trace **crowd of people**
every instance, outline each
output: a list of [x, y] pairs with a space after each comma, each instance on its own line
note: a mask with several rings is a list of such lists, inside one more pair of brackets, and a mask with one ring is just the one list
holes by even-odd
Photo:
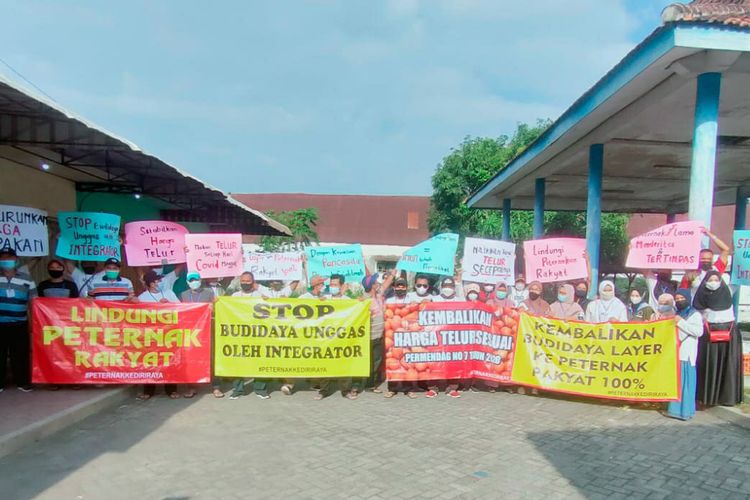
[[[682, 389], [681, 401], [668, 404], [667, 415], [685, 420], [694, 416], [696, 406], [735, 405], [742, 401], [743, 387], [741, 338], [733, 307], [733, 294], [726, 273], [731, 249], [708, 230], [707, 234], [721, 252], [718, 258], [708, 249], [700, 251], [700, 269], [686, 271], [680, 283], [673, 280], [671, 271], [643, 271], [643, 286], [634, 285], [619, 299], [614, 281], [602, 280], [595, 295], [589, 293], [589, 282], [585, 280], [545, 285], [536, 281], [527, 283], [523, 275], [516, 275], [514, 283], [487, 284], [461, 281], [460, 269], [455, 276], [416, 275], [410, 280], [401, 272], [372, 273], [354, 286], [338, 273], [329, 277], [311, 276], [309, 283], [272, 281], [261, 285], [249, 271], [225, 280], [206, 279], [180, 265], [142, 270], [137, 295], [132, 281], [121, 274], [122, 263], [113, 257], [102, 263], [62, 261], [53, 257], [47, 264], [48, 278], [36, 285], [20, 264], [16, 253], [8, 248], [0, 251], [0, 393], [5, 387], [8, 357], [17, 389], [31, 392], [28, 306], [32, 297], [77, 298], [112, 301], [210, 303], [225, 295], [263, 298], [294, 297], [322, 300], [336, 300], [355, 297], [370, 299], [371, 327], [371, 376], [364, 379], [339, 378], [307, 381], [317, 392], [314, 399], [322, 399], [338, 390], [348, 399], [356, 399], [366, 388], [389, 399], [401, 392], [414, 399], [421, 391], [425, 397], [434, 398], [443, 390], [449, 397], [460, 397], [461, 390], [482, 388], [494, 392], [499, 384], [461, 380], [434, 381], [422, 384], [411, 382], [389, 382], [381, 390], [384, 380], [384, 317], [386, 305], [426, 302], [482, 301], [499, 311], [510, 306], [538, 316], [592, 323], [617, 322], [642, 322], [674, 318], [680, 342], [679, 353]], [[261, 399], [269, 399], [271, 383], [278, 382], [283, 395], [292, 394], [298, 381], [294, 379], [279, 380], [253, 379], [252, 392]], [[188, 385], [181, 393], [176, 385], [165, 385], [164, 389], [169, 398], [194, 397], [198, 387]], [[231, 400], [245, 395], [246, 380], [232, 380]], [[212, 393], [217, 398], [224, 397], [222, 379], [213, 378]], [[154, 395], [157, 385], [144, 385], [139, 399], [148, 399]]]

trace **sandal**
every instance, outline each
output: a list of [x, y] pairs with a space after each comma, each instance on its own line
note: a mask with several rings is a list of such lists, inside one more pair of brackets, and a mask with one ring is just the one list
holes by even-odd
[[212, 393], [215, 398], [222, 398], [226, 395], [219, 389], [213, 389]]
[[378, 387], [372, 389], [372, 392], [376, 394], [380, 394], [383, 393], [383, 390]]
[[350, 391], [344, 396], [348, 399], [351, 400], [355, 400], [359, 397], [359, 393], [356, 391]]
[[324, 394], [319, 392], [314, 396], [313, 400], [318, 401], [322, 400], [327, 396]]
[[172, 392], [168, 395], [170, 399], [177, 400], [175, 399], [180, 399], [181, 397], [180, 393], [176, 391]]
[[384, 397], [389, 399], [394, 397], [396, 394], [396, 393], [392, 391], [388, 391], [384, 393]]
[[408, 397], [411, 399], [417, 399], [418, 397], [418, 395], [416, 393], [412, 392], [407, 392], [406, 395]]
[[151, 395], [147, 394], [143, 393], [145, 394], [139, 394], [136, 399], [140, 401], [146, 401], [150, 399], [151, 397]]

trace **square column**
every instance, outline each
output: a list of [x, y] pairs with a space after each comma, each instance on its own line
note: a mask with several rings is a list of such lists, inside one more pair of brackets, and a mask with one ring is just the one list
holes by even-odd
[[537, 178], [535, 181], [535, 192], [534, 213], [533, 236], [534, 239], [541, 239], [544, 235], [544, 219], [545, 197], [545, 178]]
[[587, 252], [591, 269], [589, 297], [594, 298], [597, 293], [599, 281], [601, 231], [601, 202], [603, 167], [604, 148], [603, 144], [592, 144], [589, 149], [589, 169], [587, 203], [586, 234]]
[[502, 239], [505, 241], [511, 241], [511, 223], [510, 219], [511, 215], [511, 199], [503, 199], [502, 218]]

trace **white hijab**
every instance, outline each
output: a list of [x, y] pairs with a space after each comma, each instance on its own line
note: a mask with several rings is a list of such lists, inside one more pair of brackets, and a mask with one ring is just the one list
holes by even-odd
[[602, 299], [601, 296], [606, 287], [610, 286], [614, 292], [615, 286], [613, 282], [608, 280], [603, 280], [599, 286], [599, 298], [589, 303], [585, 316], [586, 322], [593, 323], [602, 323], [609, 322], [612, 317], [621, 322], [628, 322], [627, 308], [624, 303], [616, 297], [608, 300]]

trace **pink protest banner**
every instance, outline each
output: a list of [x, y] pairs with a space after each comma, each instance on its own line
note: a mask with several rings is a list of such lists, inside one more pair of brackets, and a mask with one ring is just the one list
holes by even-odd
[[696, 221], [685, 221], [665, 225], [636, 237], [631, 240], [630, 247], [625, 267], [641, 269], [673, 269], [680, 270], [697, 268], [698, 255], [700, 251], [703, 234], [703, 223]]
[[242, 251], [242, 234], [187, 234], [185, 237], [188, 272], [198, 272], [202, 278], [215, 278], [233, 276], [238, 276], [243, 272]]
[[585, 256], [586, 246], [586, 240], [577, 238], [549, 238], [551, 239], [532, 240], [524, 242], [524, 256], [527, 282], [538, 281], [543, 283], [588, 278], [588, 267]]
[[154, 266], [167, 264], [182, 263], [186, 261], [185, 248], [185, 236], [189, 231], [183, 226], [176, 223], [164, 221], [139, 221], [126, 223], [124, 227], [125, 235], [125, 250], [127, 261], [130, 266]]

